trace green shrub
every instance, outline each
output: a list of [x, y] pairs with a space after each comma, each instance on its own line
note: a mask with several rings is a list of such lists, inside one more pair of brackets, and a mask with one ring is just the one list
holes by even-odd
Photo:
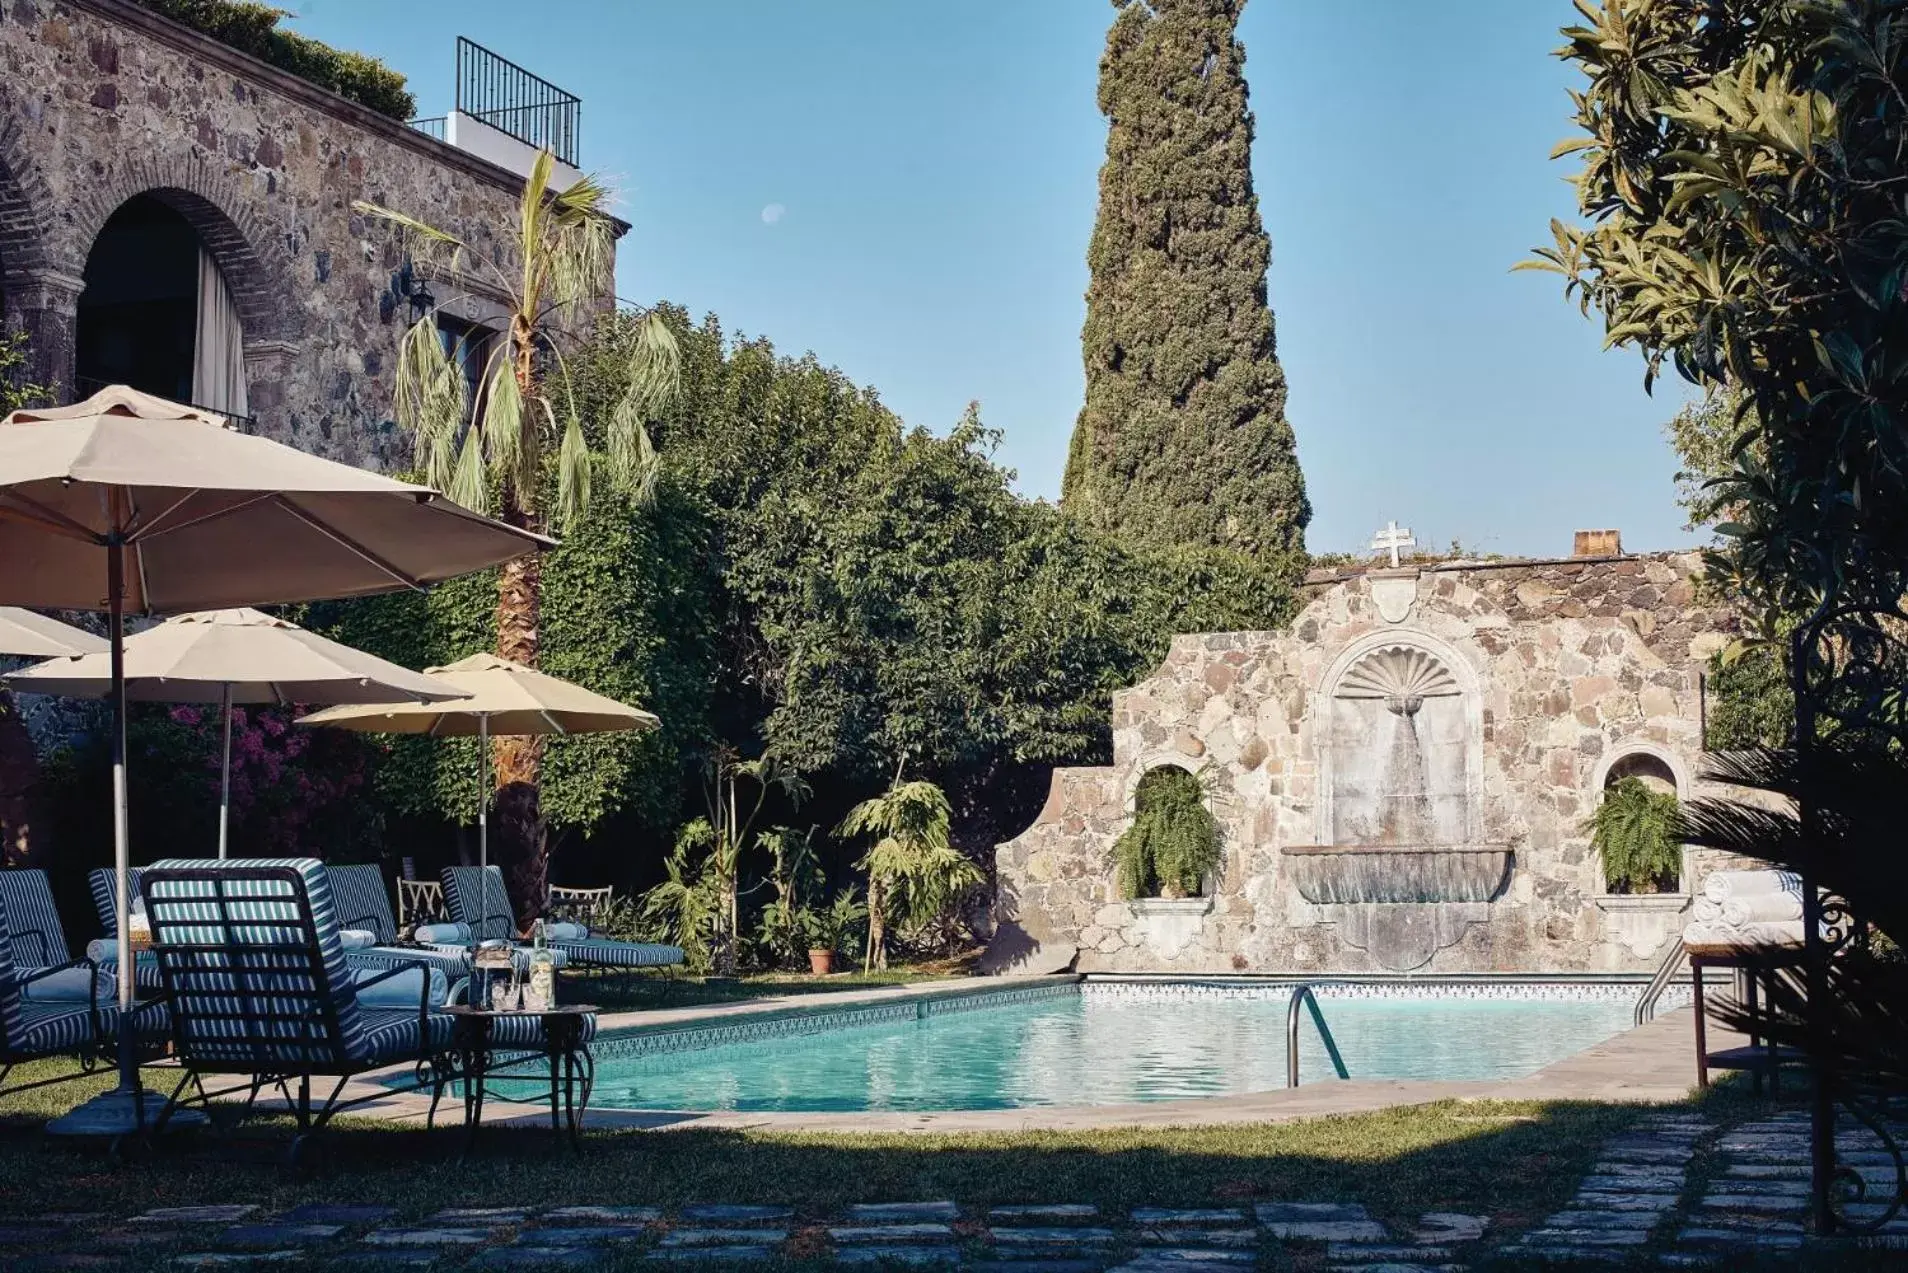
[[405, 122], [415, 115], [416, 103], [404, 76], [368, 55], [336, 49], [307, 37], [278, 29], [278, 24], [290, 11], [252, 0], [134, 0], [139, 6], [178, 22], [242, 52], [389, 117]]
[[1218, 866], [1222, 857], [1218, 824], [1205, 806], [1199, 777], [1170, 764], [1150, 771], [1141, 778], [1137, 788], [1134, 822], [1115, 843], [1114, 850], [1123, 897], [1197, 896], [1205, 877]]
[[1674, 794], [1656, 791], [1638, 777], [1626, 777], [1607, 788], [1597, 809], [1586, 825], [1593, 847], [1601, 857], [1607, 885], [1612, 893], [1673, 892], [1681, 870], [1680, 805]]

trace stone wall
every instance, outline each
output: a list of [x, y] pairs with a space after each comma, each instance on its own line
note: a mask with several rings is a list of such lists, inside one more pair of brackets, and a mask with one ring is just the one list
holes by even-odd
[[[409, 310], [391, 292], [404, 253], [392, 230], [353, 211], [356, 199], [385, 204], [444, 227], [501, 262], [499, 231], [513, 220], [521, 181], [511, 174], [120, 0], [4, 0], [0, 19], [0, 277], [8, 322], [30, 333], [39, 379], [72, 390], [75, 310], [87, 255], [106, 217], [133, 195], [151, 194], [176, 208], [197, 228], [233, 291], [243, 321], [250, 406], [259, 432], [340, 461], [378, 468], [408, 462], [411, 447], [390, 420], [396, 343]], [[495, 297], [467, 278], [456, 306], [472, 317], [494, 310]], [[440, 300], [460, 288], [440, 284]]]
[[[1701, 743], [1701, 674], [1708, 656], [1728, 639], [1732, 618], [1698, 599], [1693, 554], [1315, 573], [1290, 631], [1182, 635], [1153, 676], [1113, 697], [1113, 765], [1055, 771], [1047, 804], [1030, 830], [999, 848], [1000, 919], [1050, 951], [1078, 947], [1081, 969], [1119, 971], [1633, 971], [1652, 966], [1682, 923], [1688, 896], [1610, 897], [1582, 827], [1613, 765], [1645, 764], [1693, 795]], [[1385, 851], [1373, 858], [1334, 840], [1332, 698], [1356, 697], [1349, 674], [1386, 650], [1400, 666], [1449, 668], [1426, 692], [1456, 697], [1456, 722], [1436, 745], [1454, 779], [1467, 843], [1439, 845], [1429, 860]], [[1224, 837], [1224, 866], [1200, 899], [1119, 900], [1110, 846], [1130, 820], [1134, 788], [1145, 771], [1167, 763], [1200, 773]], [[1681, 884], [1686, 891], [1711, 864], [1686, 861]], [[1353, 901], [1318, 885], [1320, 870], [1353, 891]]]

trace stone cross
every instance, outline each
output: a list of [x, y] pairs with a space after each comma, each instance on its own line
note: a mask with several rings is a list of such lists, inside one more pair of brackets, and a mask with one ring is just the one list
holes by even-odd
[[1394, 519], [1384, 528], [1377, 532], [1371, 544], [1371, 550], [1379, 552], [1390, 551], [1391, 568], [1397, 568], [1401, 565], [1399, 549], [1416, 546], [1411, 530], [1399, 527]]

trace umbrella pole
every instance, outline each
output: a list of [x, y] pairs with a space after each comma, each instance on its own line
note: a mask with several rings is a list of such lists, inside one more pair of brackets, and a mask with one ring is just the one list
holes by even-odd
[[111, 750], [114, 811], [115, 885], [117, 896], [116, 952], [117, 956], [119, 1091], [135, 1093], [135, 1124], [143, 1124], [132, 1020], [134, 968], [130, 937], [131, 906], [126, 759], [127, 711], [124, 664], [123, 535], [116, 531], [110, 536], [107, 550], [112, 722]]
[[492, 788], [490, 747], [488, 729], [488, 718], [486, 714], [479, 714], [480, 780], [479, 807], [480, 853], [480, 868], [488, 868], [487, 848], [487, 813]]
[[228, 683], [222, 687], [221, 719], [222, 723], [222, 758], [220, 812], [218, 847], [218, 856], [221, 861], [228, 857], [228, 836], [231, 768], [232, 716], [232, 686]]

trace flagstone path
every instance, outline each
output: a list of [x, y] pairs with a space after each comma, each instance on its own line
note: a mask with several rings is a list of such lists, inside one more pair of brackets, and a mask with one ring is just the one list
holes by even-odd
[[394, 1208], [311, 1204], [277, 1216], [261, 1216], [254, 1206], [179, 1208], [143, 1213], [94, 1235], [96, 1250], [7, 1257], [10, 1248], [46, 1247], [104, 1216], [47, 1216], [0, 1221], [0, 1262], [21, 1273], [87, 1267], [152, 1249], [152, 1264], [183, 1269], [264, 1267], [301, 1261], [341, 1269], [453, 1268], [477, 1271], [596, 1268], [611, 1257], [667, 1265], [743, 1265], [783, 1258], [825, 1261], [840, 1266], [947, 1268], [983, 1273], [1199, 1273], [1255, 1268], [1287, 1242], [1322, 1248], [1332, 1273], [1445, 1273], [1461, 1269], [1460, 1254], [1485, 1236], [1485, 1218], [1451, 1213], [1427, 1213], [1408, 1233], [1392, 1233], [1357, 1203], [1273, 1202], [1206, 1208], [1143, 1207], [1109, 1214], [1090, 1204], [1027, 1204], [965, 1209], [945, 1201], [856, 1204], [820, 1221], [800, 1218], [788, 1207], [707, 1203], [667, 1212], [653, 1207], [452, 1208], [419, 1222], [393, 1223]]
[[[1783, 1109], [1721, 1130], [1709, 1116], [1685, 1111], [1653, 1112], [1603, 1146], [1568, 1204], [1522, 1235], [1491, 1234], [1486, 1217], [1430, 1212], [1402, 1230], [1380, 1223], [1360, 1204], [1337, 1201], [1269, 1201], [1223, 1206], [1105, 1211], [1086, 1203], [964, 1207], [951, 1200], [857, 1204], [820, 1218], [784, 1206], [702, 1203], [675, 1208], [591, 1205], [446, 1209], [422, 1221], [398, 1222], [392, 1206], [308, 1204], [275, 1216], [247, 1204], [166, 1208], [117, 1219], [98, 1212], [0, 1216], [0, 1266], [21, 1273], [127, 1266], [214, 1269], [291, 1265], [368, 1271], [427, 1267], [471, 1273], [598, 1268], [613, 1258], [619, 1264], [742, 1266], [781, 1259], [873, 1268], [939, 1268], [977, 1273], [1219, 1273], [1232, 1269], [1291, 1266], [1288, 1244], [1303, 1246], [1303, 1267], [1338, 1273], [1457, 1273], [1492, 1257], [1502, 1266], [1619, 1264], [1647, 1258], [1665, 1267], [1725, 1267], [1744, 1256], [1783, 1257], [1814, 1241], [1804, 1234], [1808, 1187], [1808, 1120], [1805, 1111]], [[1839, 1159], [1862, 1177], [1872, 1199], [1847, 1208], [1852, 1219], [1880, 1218], [1896, 1181], [1894, 1162], [1873, 1132], [1849, 1119], [1838, 1132]], [[1908, 1215], [1899, 1215], [1866, 1242], [1908, 1246]]]

